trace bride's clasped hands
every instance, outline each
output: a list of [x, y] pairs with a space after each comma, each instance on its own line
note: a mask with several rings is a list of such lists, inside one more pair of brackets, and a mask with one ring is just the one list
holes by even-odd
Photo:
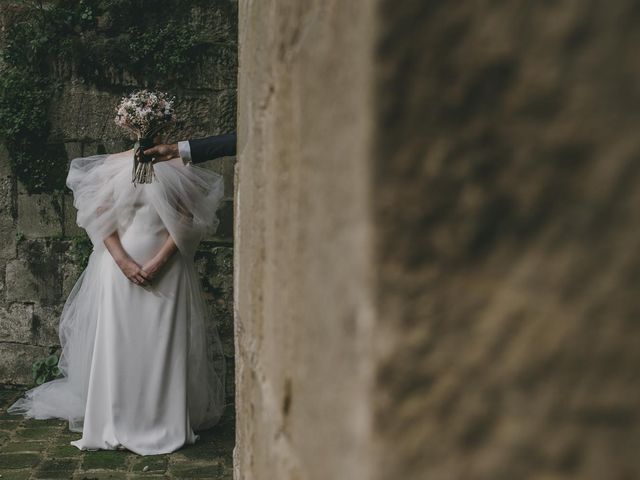
[[142, 265], [135, 261], [125, 250], [122, 246], [118, 233], [116, 232], [104, 239], [104, 243], [113, 258], [115, 263], [126, 277], [133, 283], [142, 286], [146, 286], [152, 283], [162, 270], [173, 254], [177, 251], [177, 247], [171, 236], [168, 236], [161, 248], [147, 261]]
[[128, 255], [126, 258], [115, 260], [122, 273], [133, 283], [142, 286], [150, 285], [169, 259], [156, 256], [141, 266], [130, 257]]

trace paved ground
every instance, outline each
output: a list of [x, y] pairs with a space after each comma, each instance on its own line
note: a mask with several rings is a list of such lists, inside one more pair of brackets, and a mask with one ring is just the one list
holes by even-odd
[[54, 419], [48, 420], [24, 419], [20, 416], [7, 414], [5, 409], [22, 394], [22, 390], [0, 385], [0, 480], [81, 479], [209, 479], [232, 480], [232, 452], [234, 444], [234, 409], [228, 408], [224, 418], [215, 428], [197, 433], [201, 436], [196, 444], [184, 447], [173, 454], [147, 456], [140, 456], [127, 450], [89, 452], [80, 450], [68, 443], [72, 440], [80, 439], [81, 434], [68, 431], [66, 421]]

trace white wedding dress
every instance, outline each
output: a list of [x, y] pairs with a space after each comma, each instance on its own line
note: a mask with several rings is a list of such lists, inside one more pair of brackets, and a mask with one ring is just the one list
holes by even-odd
[[[69, 420], [69, 429], [82, 433], [82, 438], [70, 443], [81, 449], [127, 449], [141, 455], [170, 453], [200, 438], [194, 431], [212, 426], [219, 420], [224, 408], [224, 359], [216, 327], [208, 324], [207, 311], [192, 257], [202, 236], [218, 227], [215, 212], [222, 196], [222, 177], [201, 167], [182, 164], [180, 158], [154, 165], [156, 177], [152, 183], [132, 185], [131, 180], [132, 150], [122, 153], [73, 159], [66, 183], [74, 194], [74, 204], [78, 210], [78, 224], [86, 229], [94, 245], [88, 264], [70, 293], [61, 316], [59, 330], [62, 354], [58, 365], [64, 376], [30, 389], [7, 410], [31, 418], [61, 418]], [[124, 250], [140, 265], [152, 258], [170, 234], [178, 248], [150, 285], [138, 286], [125, 277], [102, 242], [103, 237], [117, 230]]]

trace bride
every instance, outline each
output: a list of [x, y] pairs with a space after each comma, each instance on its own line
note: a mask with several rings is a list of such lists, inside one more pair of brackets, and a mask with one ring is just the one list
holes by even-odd
[[9, 408], [7, 412], [37, 419], [59, 418], [68, 420], [70, 431], [82, 432], [82, 438], [69, 443], [81, 449], [126, 449], [141, 455], [169, 453], [198, 440], [196, 431], [216, 425], [223, 412], [225, 363], [217, 330], [207, 326], [208, 316], [193, 258], [201, 237], [217, 228], [216, 211], [223, 193], [223, 182], [220, 175], [177, 158], [153, 165], [155, 179], [150, 183], [131, 183], [134, 149], [123, 152], [78, 158], [71, 161], [66, 185], [73, 191], [78, 225], [86, 230], [94, 246], [88, 264], [67, 298], [60, 318], [59, 335], [62, 351], [58, 366], [63, 376], [33, 388]]

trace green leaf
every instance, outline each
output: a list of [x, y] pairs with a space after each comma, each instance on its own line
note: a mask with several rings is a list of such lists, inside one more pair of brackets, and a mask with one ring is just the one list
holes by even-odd
[[58, 357], [55, 355], [49, 355], [45, 360], [45, 364], [50, 367], [56, 365], [58, 361]]

